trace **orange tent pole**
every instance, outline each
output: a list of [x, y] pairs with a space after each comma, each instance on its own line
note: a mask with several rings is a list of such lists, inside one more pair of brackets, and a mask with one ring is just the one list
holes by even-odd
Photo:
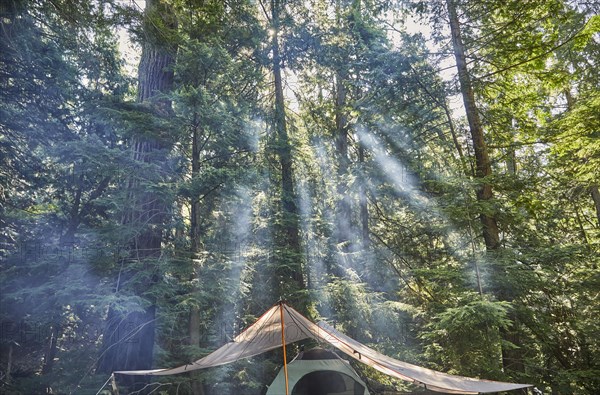
[[281, 331], [282, 341], [283, 355], [284, 365], [285, 387], [285, 395], [289, 395], [288, 373], [287, 368], [286, 346], [285, 337], [284, 324], [283, 303], [284, 302], [280, 301], [280, 309]]

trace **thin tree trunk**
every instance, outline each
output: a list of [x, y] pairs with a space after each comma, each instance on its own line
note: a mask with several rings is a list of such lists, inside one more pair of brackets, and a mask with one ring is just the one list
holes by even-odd
[[[190, 333], [189, 342], [191, 346], [199, 347], [200, 345], [201, 334], [200, 329], [201, 321], [200, 314], [200, 310], [197, 306], [191, 307], [189, 322], [189, 335]], [[204, 395], [204, 391], [203, 384], [197, 374], [193, 374], [192, 379], [191, 386], [193, 395]]]
[[[449, 15], [453, 46], [457, 65], [460, 87], [472, 139], [475, 154], [476, 170], [475, 174], [477, 178], [483, 179], [490, 176], [492, 172], [482, 126], [475, 100], [474, 93], [469, 73], [467, 67], [465, 49], [462, 40], [460, 26], [454, 2], [453, 0], [447, 0], [447, 6]], [[486, 247], [489, 251], [500, 247], [499, 231], [495, 216], [484, 212], [480, 214], [480, 218], [483, 229], [483, 235]], [[477, 190], [477, 199], [481, 202], [488, 202], [493, 198], [492, 187], [487, 180], [482, 180], [480, 185]]]
[[[360, 183], [359, 198], [360, 211], [361, 227], [361, 241], [363, 250], [366, 251], [369, 249], [370, 245], [369, 213], [368, 207], [367, 190], [366, 180], [362, 180]], [[360, 141], [358, 143], [358, 150], [359, 162], [362, 170], [364, 171], [365, 161], [365, 157], [364, 148]]]
[[[509, 144], [508, 150], [506, 158], [506, 164], [509, 175], [516, 176], [517, 174], [518, 167], [517, 164], [517, 160], [516, 151], [513, 145]], [[515, 140], [513, 138], [514, 134], [514, 130], [517, 126], [516, 122], [513, 118], [511, 125], [511, 142]]]
[[349, 252], [353, 250], [352, 243], [354, 242], [351, 216], [351, 205], [347, 182], [349, 165], [348, 148], [348, 133], [346, 107], [347, 90], [344, 84], [346, 79], [346, 73], [342, 70], [336, 71], [335, 86], [335, 139], [338, 162], [338, 170], [337, 193], [338, 197], [336, 217], [336, 241], [342, 248], [342, 252]]
[[[195, 262], [202, 250], [201, 235], [201, 225], [202, 221], [201, 214], [201, 201], [199, 196], [193, 196], [191, 200], [190, 232], [191, 248], [191, 272], [192, 280], [199, 275]], [[192, 181], [199, 177], [200, 172], [201, 140], [200, 142], [201, 130], [198, 124], [198, 115], [194, 114], [192, 137], [192, 156], [191, 160], [192, 168]], [[198, 306], [192, 306], [190, 310], [188, 332], [189, 330], [189, 344], [195, 347], [200, 347], [201, 332], [200, 311]], [[203, 395], [204, 393], [202, 382], [197, 378], [191, 382], [192, 392], [195, 395]]]
[[[193, 196], [191, 199], [190, 235], [192, 259], [197, 258], [197, 254], [201, 251], [200, 233], [201, 219], [201, 211], [200, 198], [197, 196]], [[191, 176], [193, 181], [199, 176], [200, 170], [200, 131], [198, 126], [196, 126], [197, 120], [195, 119], [195, 124], [192, 133], [192, 156], [191, 160], [192, 170]]]
[[599, 185], [593, 185], [589, 188], [591, 195], [592, 199], [594, 203], [597, 217], [598, 225], [600, 228], [600, 192], [598, 186]]
[[[199, 258], [199, 254], [202, 248], [200, 239], [201, 235], [201, 202], [198, 196], [191, 197], [190, 230], [191, 254], [190, 253], [191, 264], [191, 274], [192, 280], [198, 275], [194, 261]], [[197, 125], [197, 114], [194, 117], [194, 125], [192, 133], [192, 154], [191, 161], [192, 169], [191, 176], [193, 181], [199, 176], [200, 168], [200, 131]], [[197, 308], [192, 308], [190, 315], [190, 334], [191, 344], [198, 346], [199, 344], [193, 339], [200, 337], [199, 332], [196, 332], [199, 328], [193, 329], [196, 320], [199, 316], [199, 312]]]

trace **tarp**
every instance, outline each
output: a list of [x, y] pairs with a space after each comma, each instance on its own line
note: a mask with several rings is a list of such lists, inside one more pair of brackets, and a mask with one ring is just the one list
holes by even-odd
[[118, 371], [113, 373], [132, 375], [169, 375], [223, 365], [242, 359], [254, 356], [282, 346], [282, 328], [285, 334], [285, 343], [289, 344], [305, 339], [313, 339], [321, 343], [329, 344], [349, 356], [386, 374], [424, 387], [434, 391], [461, 394], [471, 394], [499, 392], [531, 387], [531, 385], [484, 380], [448, 374], [421, 367], [388, 357], [343, 334], [324, 322], [314, 323], [283, 302], [270, 308], [253, 324], [228, 343], [203, 358], [189, 364], [170, 369], [143, 370], [137, 371]]

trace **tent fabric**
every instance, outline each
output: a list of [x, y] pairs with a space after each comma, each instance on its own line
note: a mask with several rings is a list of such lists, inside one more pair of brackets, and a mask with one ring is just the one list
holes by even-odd
[[[316, 359], [310, 358], [304, 359], [302, 354], [288, 364], [288, 383], [291, 395], [319, 394], [330, 395], [369, 395], [366, 385], [353, 369], [348, 362], [329, 352], [324, 352], [329, 355], [323, 357], [317, 356]], [[285, 376], [282, 368], [268, 389], [265, 395], [285, 395]], [[316, 350], [312, 350], [305, 354], [310, 354]]]
[[[266, 311], [254, 324], [247, 328], [228, 343], [203, 358], [189, 364], [170, 369], [143, 370], [133, 371], [118, 371], [114, 373], [130, 375], [169, 375], [228, 364], [238, 360], [255, 356], [282, 346], [281, 335], [281, 306], [278, 304]], [[316, 325], [288, 306], [284, 305], [283, 316], [286, 344], [292, 343], [312, 337], [309, 333], [299, 328], [294, 322], [302, 322], [302, 326]]]
[[[414, 365], [388, 357], [343, 334], [324, 322], [314, 323], [286, 304], [281, 302], [267, 310], [258, 320], [228, 343], [207, 356], [189, 364], [171, 369], [164, 369], [133, 371], [117, 371], [116, 374], [139, 375], [170, 375], [227, 364], [245, 358], [251, 357], [282, 346], [281, 330], [284, 329], [286, 344], [310, 338], [322, 343], [326, 343], [355, 359], [383, 373], [424, 387], [434, 391], [459, 394], [471, 394], [499, 392], [531, 387], [531, 385], [510, 383], [477, 379], [447, 374]], [[281, 320], [281, 313], [283, 313], [283, 327]]]
[[486, 380], [477, 379], [461, 376], [447, 374], [394, 359], [378, 352], [341, 333], [324, 322], [319, 322], [319, 327], [330, 336], [326, 340], [329, 344], [355, 359], [385, 374], [423, 386], [430, 390], [449, 393], [464, 394], [473, 394], [508, 391], [531, 386], [526, 384], [517, 384]]

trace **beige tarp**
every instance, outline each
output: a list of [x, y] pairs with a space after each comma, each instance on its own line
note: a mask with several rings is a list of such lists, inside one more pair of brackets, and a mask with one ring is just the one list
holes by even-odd
[[[132, 375], [170, 375], [227, 364], [245, 358], [251, 357], [282, 346], [282, 328], [284, 331], [286, 344], [309, 338], [331, 345], [349, 356], [386, 374], [424, 387], [431, 390], [449, 393], [466, 394], [474, 394], [506, 391], [529, 387], [531, 385], [509, 383], [476, 379], [460, 376], [446, 374], [414, 365], [391, 358], [376, 351], [341, 333], [324, 322], [314, 323], [283, 302], [272, 307], [252, 325], [228, 343], [207, 356], [189, 364], [171, 369], [164, 369], [137, 371], [119, 371], [114, 373]], [[281, 323], [282, 312], [284, 325]]]

